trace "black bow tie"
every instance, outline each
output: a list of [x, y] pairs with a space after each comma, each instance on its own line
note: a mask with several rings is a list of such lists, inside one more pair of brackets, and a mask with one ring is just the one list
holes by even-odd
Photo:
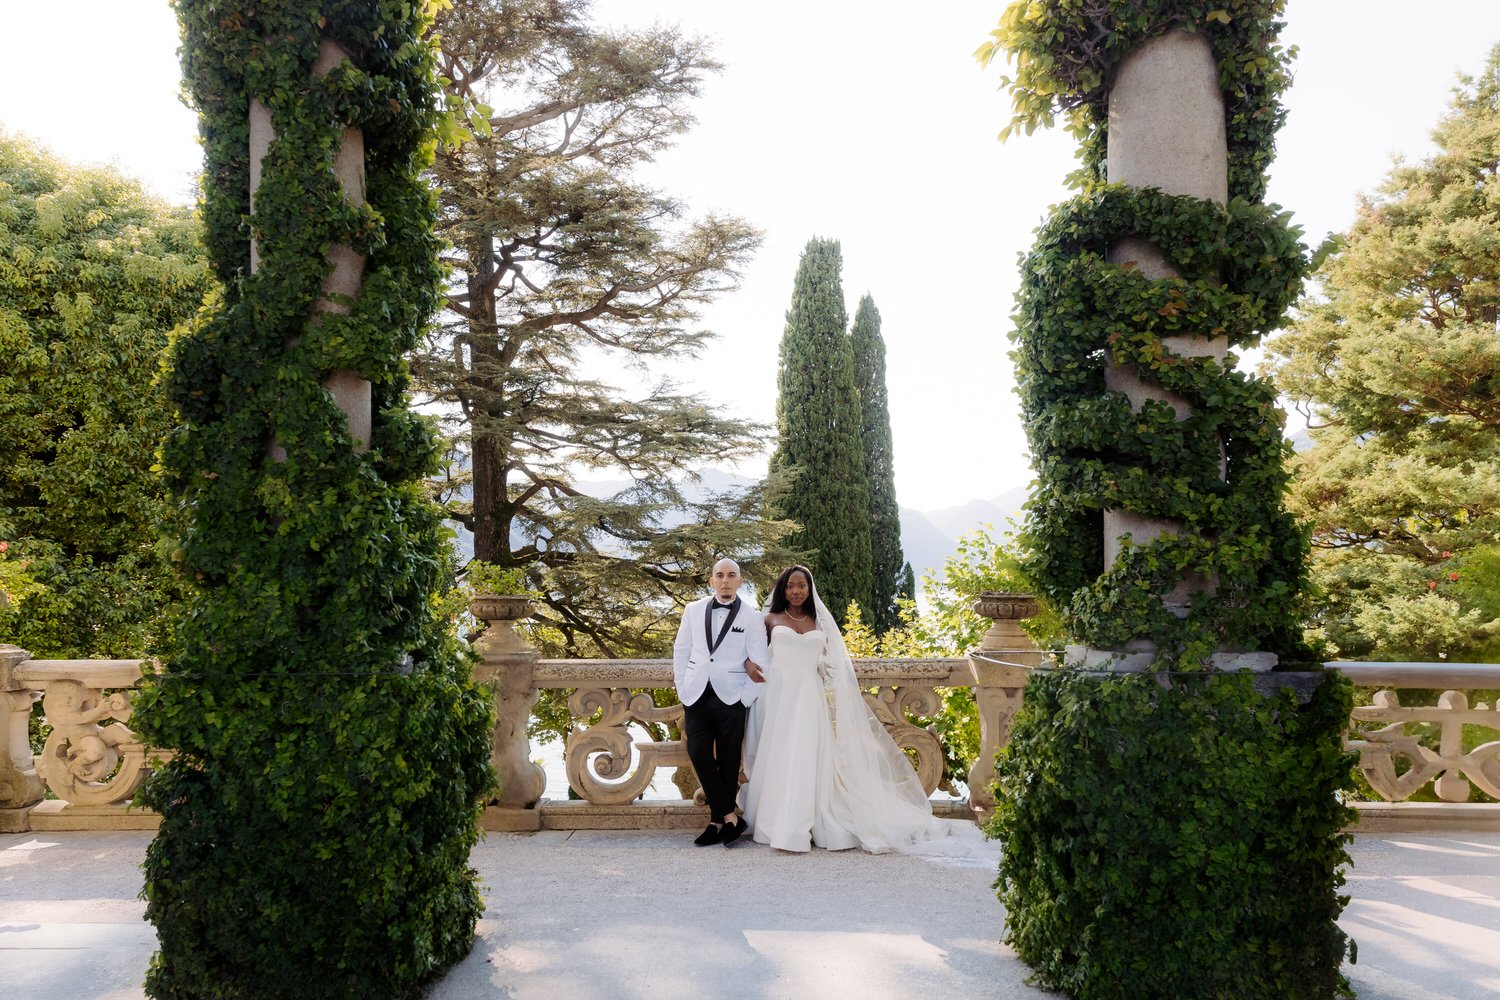
[[727, 604], [715, 602], [713, 607], [717, 609], [727, 610], [733, 607], [733, 602]]

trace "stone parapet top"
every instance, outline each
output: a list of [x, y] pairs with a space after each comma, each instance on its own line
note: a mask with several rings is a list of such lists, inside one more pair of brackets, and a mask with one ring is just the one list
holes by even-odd
[[43, 660], [34, 659], [24, 661], [15, 667], [13, 674], [14, 680], [38, 686], [61, 680], [76, 680], [92, 686], [105, 687], [132, 687], [140, 678], [144, 669], [154, 661], [143, 659], [73, 659]]
[[[673, 681], [672, 661], [668, 659], [544, 659], [537, 661], [534, 671], [534, 684], [539, 687], [619, 686], [660, 687], [670, 686]], [[972, 683], [966, 658], [854, 658], [854, 664], [859, 680], [874, 682], [909, 682], [966, 686]]]
[[1327, 668], [1339, 671], [1359, 685], [1368, 687], [1381, 686], [1415, 688], [1500, 688], [1500, 663], [1388, 662], [1332, 661], [1325, 664]]

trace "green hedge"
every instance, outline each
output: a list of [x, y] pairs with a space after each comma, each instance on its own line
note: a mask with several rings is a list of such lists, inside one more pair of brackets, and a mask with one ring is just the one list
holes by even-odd
[[1340, 749], [1339, 736], [1352, 704], [1352, 686], [1339, 675], [1268, 675], [1321, 680], [1308, 703], [1301, 705], [1288, 687], [1268, 697], [1256, 692], [1253, 675], [1098, 675], [1061, 671], [1032, 677], [1011, 738], [998, 760], [997, 808], [989, 831], [1005, 843], [996, 887], [1007, 912], [1006, 939], [1045, 985], [1082, 1000], [1275, 998], [1297, 1000], [1353, 995], [1339, 965], [1354, 945], [1335, 923], [1348, 898], [1339, 894], [1352, 811], [1338, 797], [1351, 788], [1351, 755]]
[[[162, 452], [167, 482], [190, 519], [173, 558], [195, 584], [193, 603], [162, 675], [146, 679], [135, 716], [145, 738], [178, 754], [149, 780], [140, 798], [164, 817], [145, 862], [147, 913], [161, 940], [145, 985], [158, 998], [407, 997], [469, 950], [481, 905], [476, 873], [467, 865], [483, 795], [489, 787], [489, 699], [471, 683], [467, 654], [436, 618], [431, 599], [443, 578], [439, 516], [417, 484], [436, 456], [427, 426], [405, 408], [406, 370], [401, 360], [436, 307], [439, 283], [434, 198], [419, 176], [430, 160], [439, 107], [421, 3], [279, 0], [249, 6], [178, 0], [184, 66], [207, 154], [202, 207], [210, 256], [225, 293], [174, 346], [168, 384], [180, 421]], [[362, 290], [345, 315], [316, 313], [328, 247], [341, 242], [366, 256]], [[356, 452], [344, 417], [322, 385], [339, 370], [352, 370], [372, 383], [374, 424], [368, 452]], [[365, 146], [367, 205], [346, 205], [332, 165], [345, 128], [361, 129]], [[252, 96], [269, 106], [276, 131], [250, 218], [247, 111]], [[353, 59], [319, 79], [311, 71], [323, 37], [337, 41]], [[252, 225], [263, 256], [255, 275], [247, 267]], [[272, 442], [285, 449], [285, 461], [269, 457]]]

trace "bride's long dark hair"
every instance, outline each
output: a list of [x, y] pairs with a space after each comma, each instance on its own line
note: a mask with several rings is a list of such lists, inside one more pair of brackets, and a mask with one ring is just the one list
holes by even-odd
[[808, 585], [808, 596], [801, 608], [812, 619], [816, 620], [816, 609], [813, 597], [815, 589], [811, 572], [806, 566], [794, 564], [783, 571], [774, 584], [767, 611], [776, 614], [785, 613], [790, 605], [785, 593], [787, 584], [792, 574], [798, 572], [803, 573]]

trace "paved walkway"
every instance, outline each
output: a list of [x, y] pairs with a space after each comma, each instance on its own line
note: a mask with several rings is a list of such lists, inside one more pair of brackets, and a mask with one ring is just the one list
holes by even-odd
[[[991, 888], [994, 865], [856, 853], [788, 855], [754, 844], [696, 849], [682, 832], [546, 832], [529, 835], [491, 835], [475, 850], [474, 861], [485, 881], [488, 909], [473, 953], [430, 991], [430, 1000], [674, 1000], [679, 997], [714, 997], [720, 1000], [786, 1000], [829, 997], [893, 1000], [924, 997], [1055, 998], [1024, 983], [1028, 971], [999, 940], [1004, 917]], [[1363, 835], [1355, 840], [1343, 925], [1359, 942], [1359, 963], [1348, 969], [1362, 1000], [1469, 1000], [1500, 996], [1500, 834], [1442, 836]], [[155, 940], [137, 897], [147, 833], [0, 834], [0, 996], [8, 1000], [135, 1000]]]

